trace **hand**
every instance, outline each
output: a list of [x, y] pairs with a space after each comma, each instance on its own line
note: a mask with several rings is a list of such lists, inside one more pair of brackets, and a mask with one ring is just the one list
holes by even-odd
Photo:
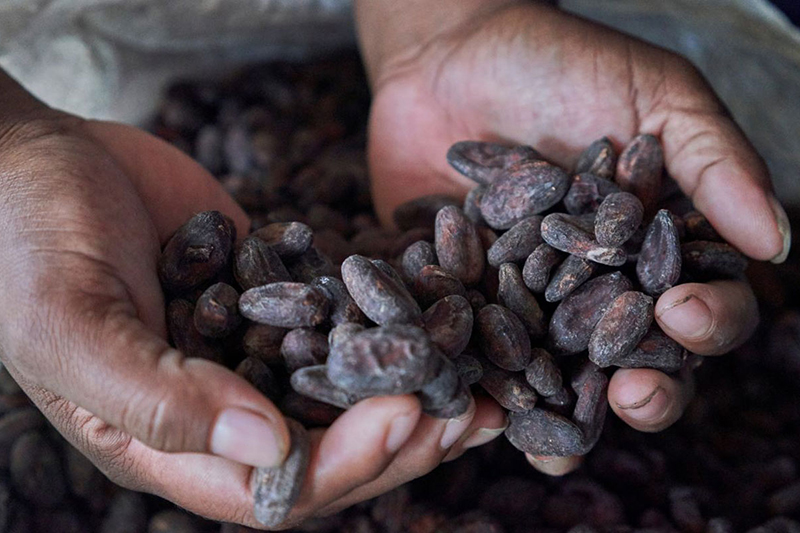
[[[580, 151], [596, 139], [607, 134], [620, 150], [637, 133], [650, 133], [662, 139], [668, 172], [725, 239], [753, 258], [783, 260], [788, 252], [789, 221], [772, 194], [766, 167], [697, 71], [684, 59], [624, 35], [535, 2], [466, 0], [437, 9], [429, 3], [411, 1], [390, 15], [375, 15], [364, 1], [360, 6], [361, 38], [374, 93], [369, 136], [369, 156], [375, 201], [382, 221], [390, 223], [394, 207], [411, 198], [435, 192], [463, 195], [472, 184], [448, 167], [444, 156], [451, 143], [465, 139], [530, 144], [556, 163], [571, 169]], [[757, 323], [757, 304], [749, 285], [739, 281], [722, 281], [705, 284], [689, 283], [672, 288], [657, 300], [656, 319], [665, 332], [697, 355], [723, 354], [747, 339]], [[608, 396], [612, 410], [635, 429], [658, 432], [679, 419], [691, 394], [691, 376], [673, 379], [655, 370], [618, 370], [611, 379]], [[565, 473], [580, 464], [577, 458], [540, 461], [530, 458], [533, 465], [552, 474]], [[391, 21], [403, 27], [403, 33], [391, 32]]]
[[[157, 494], [207, 518], [256, 526], [250, 483], [254, 465], [280, 464], [289, 445], [286, 426], [278, 409], [240, 377], [220, 365], [201, 359], [187, 359], [166, 344], [165, 308], [155, 268], [162, 243], [190, 216], [202, 210], [217, 209], [234, 218], [240, 235], [246, 234], [250, 221], [208, 173], [178, 150], [136, 128], [110, 123], [85, 121], [44, 108], [0, 72], [0, 108], [20, 111], [0, 119], [0, 244], [0, 352], [4, 365], [56, 428], [115, 482], [129, 488]], [[349, 410], [326, 430], [313, 430], [311, 466], [301, 498], [289, 521], [295, 522], [378, 494], [438, 464], [458, 439], [464, 440], [480, 427], [503, 427], [503, 414], [491, 403], [482, 401], [463, 418], [448, 422], [421, 417], [419, 401], [413, 396], [368, 399]]]

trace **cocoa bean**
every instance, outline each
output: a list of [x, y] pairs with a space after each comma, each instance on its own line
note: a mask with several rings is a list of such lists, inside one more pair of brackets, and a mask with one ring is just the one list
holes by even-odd
[[487, 251], [487, 260], [492, 267], [499, 268], [502, 263], [513, 263], [527, 258], [543, 241], [541, 237], [540, 228], [543, 217], [537, 215], [524, 219], [516, 224], [496, 240]]
[[398, 206], [393, 213], [393, 219], [398, 228], [404, 231], [412, 228], [419, 227], [428, 228], [434, 225], [437, 214], [442, 208], [449, 206], [456, 206], [460, 205], [460, 201], [456, 198], [452, 196], [444, 194], [433, 194], [412, 199]]
[[284, 336], [280, 350], [285, 365], [288, 372], [292, 373], [299, 369], [304, 367], [324, 364], [327, 358], [328, 352], [328, 339], [326, 335], [312, 329], [304, 328], [299, 328], [290, 331]]
[[311, 327], [321, 324], [328, 316], [330, 302], [323, 292], [316, 288], [304, 283], [288, 282], [279, 282], [249, 289], [242, 294], [239, 301], [239, 310], [244, 317], [259, 323], [286, 328]]
[[494, 304], [490, 304], [481, 309], [476, 318], [476, 323], [481, 344], [484, 354], [488, 359], [501, 368], [514, 372], [524, 369], [530, 361], [531, 353], [531, 347], [530, 340], [523, 324], [516, 315], [507, 308]]
[[[276, 222], [263, 227], [253, 232], [251, 235], [260, 239], [268, 245], [283, 259], [291, 259], [302, 255], [308, 250], [312, 243], [313, 237], [313, 233], [310, 227], [301, 222], [296, 222], [288, 221], [286, 222]], [[293, 215], [289, 220], [298, 220]]]
[[563, 260], [564, 254], [544, 242], [536, 248], [527, 258], [523, 267], [522, 274], [525, 285], [535, 293], [541, 293], [545, 291], [549, 282], [551, 270]]
[[202, 335], [213, 338], [220, 338], [228, 336], [238, 328], [242, 320], [238, 307], [239, 295], [235, 288], [225, 283], [217, 283], [208, 288], [199, 298], [194, 310], [194, 324], [198, 332]]
[[620, 192], [619, 186], [608, 179], [589, 173], [580, 173], [572, 179], [569, 189], [564, 198], [564, 206], [567, 212], [572, 215], [580, 215], [596, 212], [604, 199], [607, 195]]
[[609, 138], [607, 137], [602, 137], [591, 144], [582, 152], [578, 159], [575, 169], [575, 174], [590, 173], [602, 178], [610, 180], [613, 179], [617, 163], [617, 155]]
[[351, 296], [366, 316], [378, 324], [383, 325], [398, 323], [417, 323], [421, 315], [420, 307], [402, 283], [398, 283], [393, 277], [388, 275], [365, 257], [354, 255], [345, 260], [341, 268], [344, 281]]
[[448, 357], [452, 358], [457, 356], [463, 352], [469, 342], [473, 327], [473, 313], [470, 304], [464, 297], [457, 295], [450, 295], [440, 300], [424, 312], [422, 316], [422, 322], [433, 343]]
[[536, 160], [541, 159], [541, 155], [532, 147], [523, 145], [513, 146], [505, 146], [501, 144], [477, 141], [461, 141], [452, 145], [449, 149], [446, 156], [448, 163], [461, 174], [480, 184], [487, 185], [492, 182], [507, 168], [512, 164], [524, 160]]
[[545, 290], [545, 299], [549, 302], [557, 302], [561, 300], [571, 293], [591, 277], [598, 270], [598, 264], [570, 254], [556, 269], [551, 278]]
[[625, 263], [627, 257], [623, 249], [617, 247], [600, 245], [594, 238], [593, 234], [586, 231], [570, 219], [570, 215], [559, 213], [553, 213], [544, 218], [541, 225], [542, 237], [547, 244], [556, 249], [565, 252], [599, 263], [611, 266], [619, 266]]
[[591, 335], [588, 347], [589, 359], [600, 367], [606, 367], [614, 365], [614, 361], [626, 357], [638, 344], [653, 323], [654, 303], [652, 298], [642, 293], [635, 291], [629, 291], [621, 294], [612, 302], [597, 324]]
[[474, 225], [457, 206], [447, 206], [438, 211], [435, 221], [435, 249], [440, 266], [457, 278], [466, 285], [476, 284], [481, 278], [485, 264], [485, 252]]
[[595, 221], [594, 231], [597, 242], [603, 246], [616, 247], [621, 246], [632, 237], [642, 222], [644, 211], [641, 201], [632, 194], [624, 192], [609, 194], [603, 201], [598, 209]]
[[646, 213], [652, 213], [658, 200], [661, 189], [664, 164], [664, 155], [660, 143], [656, 137], [646, 134], [639, 134], [631, 140], [619, 156], [615, 178], [622, 190], [636, 195], [642, 202]]
[[677, 230], [672, 216], [667, 210], [660, 210], [657, 214], [648, 228], [636, 266], [637, 277], [645, 293], [658, 296], [676, 284], [680, 276], [682, 263], [681, 248]]
[[500, 266], [499, 273], [498, 298], [500, 304], [512, 311], [520, 320], [531, 338], [536, 339], [542, 338], [546, 334], [547, 320], [535, 297], [525, 285], [519, 267], [512, 263], [506, 263]]

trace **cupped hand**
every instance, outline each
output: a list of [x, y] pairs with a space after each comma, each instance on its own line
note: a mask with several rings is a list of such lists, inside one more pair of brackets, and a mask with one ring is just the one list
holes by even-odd
[[[445, 155], [452, 142], [468, 139], [532, 145], [552, 161], [571, 169], [581, 150], [600, 137], [609, 136], [619, 150], [638, 133], [651, 133], [662, 140], [667, 171], [725, 239], [753, 259], [782, 261], [788, 251], [789, 221], [772, 194], [767, 168], [695, 68], [676, 55], [611, 30], [535, 2], [503, 2], [495, 8], [480, 8], [474, 17], [464, 17], [427, 39], [385, 55], [371, 72], [374, 96], [369, 135], [369, 161], [373, 178], [373, 192], [380, 217], [389, 224], [394, 207], [411, 198], [435, 192], [462, 195], [473, 185], [447, 165]], [[657, 300], [656, 319], [663, 330], [693, 353], [704, 355], [723, 354], [747, 339], [757, 323], [757, 304], [750, 288], [744, 281], [722, 281], [703, 284], [684, 284], [670, 289]], [[608, 396], [612, 410], [635, 429], [658, 432], [679, 419], [692, 391], [691, 376], [671, 377], [655, 370], [618, 370], [611, 379]], [[554, 475], [576, 468], [580, 459], [530, 458], [533, 465]]]
[[[166, 343], [164, 300], [155, 269], [161, 246], [182, 223], [197, 212], [216, 209], [234, 218], [240, 235], [247, 234], [250, 220], [209, 174], [181, 152], [142, 131], [118, 124], [85, 121], [38, 106], [18, 118], [0, 123], [0, 246], [0, 353], [4, 365], [57, 429], [114, 481], [129, 488], [157, 494], [207, 518], [256, 526], [250, 483], [255, 466], [279, 465], [290, 446], [286, 425], [278, 409], [237, 374], [211, 361], [186, 358]], [[503, 413], [484, 400], [457, 421], [435, 420], [422, 415], [419, 401], [413, 396], [368, 399], [351, 408], [328, 429], [313, 430], [311, 465], [300, 500], [286, 525], [365, 499], [429, 471], [443, 459], [458, 440], [460, 446], [485, 440], [478, 429], [503, 427]]]

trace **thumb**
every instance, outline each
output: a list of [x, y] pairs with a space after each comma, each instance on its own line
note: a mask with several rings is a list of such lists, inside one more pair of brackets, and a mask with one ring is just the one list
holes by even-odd
[[38, 358], [55, 367], [34, 373], [29, 370], [26, 374], [44, 376], [44, 387], [86, 409], [109, 424], [122, 430], [151, 448], [169, 452], [190, 452], [209, 453], [252, 466], [273, 466], [281, 463], [286, 455], [289, 443], [288, 430], [278, 409], [246, 381], [224, 367], [203, 359], [187, 358], [156, 335], [128, 311], [105, 310], [84, 298], [81, 302], [71, 306], [68, 313], [59, 313], [67, 322], [64, 336], [49, 335], [50, 353]]

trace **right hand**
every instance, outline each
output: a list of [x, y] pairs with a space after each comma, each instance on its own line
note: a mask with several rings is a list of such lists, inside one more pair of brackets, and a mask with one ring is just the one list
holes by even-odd
[[[216, 209], [234, 218], [240, 235], [247, 234], [249, 219], [209, 173], [172, 146], [130, 126], [84, 120], [48, 109], [0, 74], [0, 107], [21, 112], [0, 118], [0, 301], [0, 357], [7, 369], [57, 429], [116, 483], [132, 489], [154, 493], [207, 518], [256, 526], [250, 483], [253, 467], [280, 464], [289, 446], [287, 428], [278, 409], [237, 374], [208, 360], [186, 358], [166, 343], [164, 300], [155, 269], [161, 246], [184, 221], [199, 211]], [[372, 497], [429, 471], [474, 432], [471, 445], [487, 439], [477, 428], [502, 428], [504, 413], [491, 403], [482, 401], [461, 420], [451, 422], [424, 417], [414, 395], [368, 399], [353, 407], [326, 430], [313, 430], [311, 464], [301, 497], [289, 521], [293, 523]]]

